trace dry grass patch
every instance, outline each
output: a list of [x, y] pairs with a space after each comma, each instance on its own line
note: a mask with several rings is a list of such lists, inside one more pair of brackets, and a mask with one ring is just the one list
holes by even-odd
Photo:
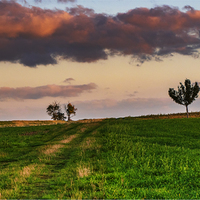
[[96, 144], [96, 139], [93, 137], [89, 137], [91, 138], [87, 138], [82, 144], [81, 147], [83, 150], [88, 149], [93, 149], [91, 148], [97, 149], [101, 147], [101, 145]]
[[33, 121], [35, 120], [30, 121], [26, 120], [15, 120], [11, 121], [0, 121], [0, 127], [16, 127], [31, 126], [35, 126], [48, 125], [63, 124], [67, 124], [67, 122], [62, 120], [45, 120], [41, 121], [39, 120]]
[[65, 139], [59, 142], [64, 143], [68, 143], [72, 141], [72, 140], [78, 136], [78, 134], [74, 134], [76, 135], [72, 135]]
[[30, 166], [25, 166], [20, 172], [20, 176], [25, 177], [25, 178], [29, 177], [32, 171], [35, 170], [35, 165], [28, 165]]
[[59, 149], [65, 146], [61, 144], [57, 144], [53, 145], [50, 145], [52, 146], [48, 145], [46, 150], [43, 151], [43, 153], [47, 155], [57, 152], [58, 150]]
[[48, 145], [44, 148], [46, 149], [41, 152], [47, 155], [57, 152], [59, 149], [64, 147], [66, 145], [62, 145], [70, 142], [79, 135], [76, 134], [74, 135], [72, 135], [65, 139], [60, 141], [60, 143], [61, 143], [63, 144]]
[[103, 118], [101, 119], [86, 119], [80, 120], [77, 122], [84, 123], [89, 123], [100, 122], [106, 119], [107, 118]]
[[90, 127], [90, 124], [86, 124], [84, 125], [79, 128], [78, 128], [77, 132], [83, 133], [84, 132]]
[[7, 153], [1, 152], [0, 153], [0, 157], [6, 157], [7, 155]]
[[77, 170], [78, 176], [78, 177], [83, 178], [85, 176], [87, 176], [91, 174], [90, 168], [83, 165], [83, 166], [80, 165]]
[[86, 127], [83, 127], [79, 130], [83, 133], [87, 128]]
[[[90, 122], [84, 121], [87, 123], [82, 126], [81, 127], [79, 130], [81, 133], [85, 132], [86, 130], [92, 127], [97, 126], [100, 124], [97, 122]], [[82, 123], [83, 123], [83, 122], [82, 121]]]
[[34, 172], [40, 173], [38, 172], [40, 172], [42, 167], [44, 167], [44, 165], [40, 165], [40, 166], [37, 164], [33, 164], [23, 167], [23, 169], [17, 172], [17, 176], [18, 175], [15, 179], [14, 178], [15, 182], [23, 182], [26, 178], [30, 177], [30, 175]]

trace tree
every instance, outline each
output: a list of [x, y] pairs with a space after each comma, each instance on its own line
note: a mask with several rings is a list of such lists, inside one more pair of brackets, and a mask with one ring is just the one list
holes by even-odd
[[194, 83], [196, 84], [191, 85], [191, 81], [188, 79], [186, 79], [184, 85], [185, 83], [185, 87], [181, 82], [180, 84], [180, 88], [178, 85], [178, 91], [174, 90], [174, 88], [169, 88], [168, 95], [177, 103], [186, 106], [187, 117], [188, 119], [188, 105], [192, 103], [198, 96], [198, 93], [200, 89], [197, 82]]
[[75, 106], [70, 103], [68, 103], [66, 107], [66, 105], [64, 106], [68, 117], [68, 121], [71, 121], [71, 116], [69, 116], [73, 114], [74, 116], [76, 113], [77, 108], [75, 108]]
[[64, 120], [67, 118], [63, 115], [65, 114], [61, 112], [61, 109], [59, 103], [57, 103], [56, 101], [54, 102], [47, 107], [47, 111], [45, 111], [49, 114], [48, 115], [52, 116], [51, 119], [56, 120]]

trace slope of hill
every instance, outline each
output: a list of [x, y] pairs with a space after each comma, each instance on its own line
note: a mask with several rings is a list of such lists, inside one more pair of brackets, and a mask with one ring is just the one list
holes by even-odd
[[32, 120], [14, 120], [12, 121], [0, 121], [0, 127], [14, 127], [29, 126], [34, 126], [49, 125], [62, 124], [67, 122], [64, 121], [59, 121], [61, 120], [56, 121], [52, 120], [34, 120], [36, 121]]
[[199, 158], [200, 152], [200, 147], [199, 118], [163, 119], [134, 118], [128, 117], [127, 118], [96, 120], [84, 120], [76, 122], [53, 125], [21, 127], [1, 127], [0, 132], [0, 198], [5, 199], [33, 199], [37, 198], [64, 199], [140, 199], [195, 199], [200, 198], [200, 162]]
[[[70, 122], [59, 120], [22, 120], [4, 121], [0, 121], [0, 127], [14, 127], [31, 126], [39, 126], [48, 125], [63, 124], [67, 123], [67, 124], [80, 122], [81, 123], [86, 123], [99, 122], [104, 120], [107, 118], [103, 118], [101, 119], [84, 119], [76, 121], [70, 121]], [[148, 115], [132, 117], [126, 117], [124, 118], [137, 119], [167, 119], [182, 118], [186, 118], [186, 114], [184, 113], [175, 113], [173, 114], [168, 114], [152, 115]], [[191, 112], [189, 115], [190, 118], [200, 118], [200, 112]]]

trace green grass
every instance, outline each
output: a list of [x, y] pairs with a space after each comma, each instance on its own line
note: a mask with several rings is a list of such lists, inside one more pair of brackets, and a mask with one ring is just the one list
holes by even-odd
[[129, 117], [122, 119], [107, 119], [100, 122], [86, 123], [77, 123], [40, 126], [20, 127], [10, 127], [0, 128], [0, 198], [5, 199], [33, 199], [37, 198], [54, 199], [152, 199], [200, 199], [200, 132], [199, 130], [200, 118], [164, 119], [143, 120]]

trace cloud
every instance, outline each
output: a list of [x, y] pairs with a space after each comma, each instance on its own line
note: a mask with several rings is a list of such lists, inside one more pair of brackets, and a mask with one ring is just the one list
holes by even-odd
[[[58, 3], [67, 3], [71, 2], [72, 3], [77, 1], [75, 0], [57, 0]], [[43, 1], [41, 0], [33, 0], [37, 3], [41, 3]]]
[[126, 95], [130, 97], [135, 97], [138, 92], [139, 91], [134, 91], [133, 93]]
[[58, 3], [65, 3], [72, 2], [76, 2], [76, 0], [57, 0]]
[[127, 98], [129, 99], [124, 99], [120, 101], [119, 101], [112, 99], [91, 100], [91, 101], [82, 101], [73, 102], [74, 106], [75, 104], [78, 109], [77, 116], [79, 118], [91, 118], [91, 116], [94, 118], [116, 117], [135, 116], [154, 114], [162, 114], [179, 112], [183, 112], [185, 111], [184, 107], [174, 103], [171, 99], [167, 98]]
[[[73, 118], [73, 120], [92, 118], [100, 118], [113, 117], [115, 118], [131, 116], [136, 116], [154, 114], [162, 114], [186, 112], [184, 106], [176, 104], [169, 98], [160, 99], [160, 98], [131, 98], [118, 101], [111, 99], [107, 99], [88, 101], [78, 101], [70, 102], [78, 109], [76, 114]], [[46, 112], [47, 103], [45, 99], [43, 100], [27, 100], [25, 105], [23, 101], [16, 101], [13, 105], [8, 101], [1, 102], [0, 107], [0, 120], [28, 120], [45, 120], [50, 119]], [[189, 111], [195, 112], [199, 111], [200, 103], [200, 99], [195, 100], [189, 107]], [[61, 100], [61, 105], [69, 103]]]
[[77, 7], [67, 8], [66, 7], [66, 11], [70, 14], [74, 16], [76, 15], [80, 15], [85, 14], [91, 16], [91, 15], [95, 15], [94, 10], [92, 9], [86, 8], [80, 5], [75, 6]]
[[76, 80], [72, 78], [68, 78], [66, 79], [62, 82], [67, 83], [71, 84], [71, 81], [75, 81]]
[[167, 105], [170, 101], [171, 103], [171, 99], [161, 98], [127, 98], [129, 99], [125, 99], [118, 101], [119, 100], [110, 99], [92, 100], [91, 101], [77, 102], [77, 104], [80, 104], [84, 105], [85, 109], [92, 109], [90, 110], [97, 109], [97, 110], [100, 109], [106, 110], [107, 108], [109, 112], [110, 109], [115, 110], [113, 109], [118, 109], [123, 110], [124, 107], [126, 111], [130, 109], [130, 108], [136, 111], [141, 110], [145, 107], [145, 109], [149, 108], [153, 109], [157, 107]]
[[[125, 13], [119, 13], [115, 16], [111, 16], [104, 14], [97, 14], [91, 9], [85, 8], [81, 6], [66, 9], [66, 11], [41, 9], [37, 7], [25, 7], [14, 1], [0, 1], [0, 61], [5, 61], [21, 63], [26, 66], [33, 67], [40, 65], [57, 64], [59, 59], [63, 59], [78, 62], [95, 62], [99, 60], [106, 60], [108, 56], [119, 55], [130, 55], [141, 63], [154, 59], [160, 61], [163, 56], [172, 55], [176, 53], [184, 55], [191, 55], [195, 57], [199, 56], [198, 50], [200, 47], [200, 39], [199, 35], [200, 25], [200, 11], [194, 9], [189, 6], [185, 6], [186, 12], [181, 11], [175, 7], [163, 6], [150, 9], [146, 8], [139, 8], [133, 9]], [[70, 1], [61, 1], [65, 3]]]
[[[79, 119], [88, 118], [108, 118], [113, 117], [115, 118], [131, 116], [136, 116], [156, 114], [180, 113], [185, 113], [185, 109], [184, 106], [179, 105], [175, 103], [169, 98], [129, 98], [117, 101], [119, 100], [110, 99], [106, 99], [86, 101], [81, 101], [73, 102], [73, 103], [78, 109], [77, 116]], [[200, 100], [197, 99], [194, 103], [190, 105], [189, 110], [189, 112], [195, 112], [199, 110]]]
[[37, 3], [41, 3], [43, 1], [41, 0], [34, 0], [36, 4]]
[[48, 85], [36, 87], [17, 87], [19, 88], [1, 87], [0, 90], [0, 100], [3, 101], [7, 99], [39, 99], [45, 97], [75, 97], [79, 95], [85, 91], [90, 91], [97, 88], [97, 85], [93, 83], [89, 83], [91, 84], [77, 85], [64, 86], [62, 85]]

